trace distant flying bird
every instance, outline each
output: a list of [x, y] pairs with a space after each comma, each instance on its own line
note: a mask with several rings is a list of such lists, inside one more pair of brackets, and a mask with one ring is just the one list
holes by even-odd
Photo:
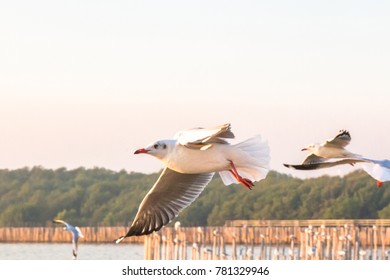
[[78, 241], [79, 237], [83, 238], [84, 236], [78, 226], [75, 227], [72, 225], [62, 220], [53, 220], [52, 222], [57, 224], [61, 224], [65, 226], [64, 229], [65, 230], [69, 231], [72, 235], [73, 253], [73, 259], [77, 259], [78, 247]]
[[[296, 169], [301, 170], [312, 170], [316, 169], [332, 167], [338, 165], [345, 164], [349, 164], [353, 165], [358, 162], [367, 162], [369, 159], [365, 159], [359, 155], [352, 153], [344, 148], [350, 143], [351, 139], [350, 132], [343, 130], [332, 139], [328, 140], [321, 144], [318, 143], [312, 144], [301, 150], [304, 151], [310, 151], [311, 153], [305, 158], [303, 162], [299, 165], [283, 164], [287, 167]], [[333, 160], [335, 159], [342, 159], [340, 160]]]
[[234, 138], [230, 124], [226, 124], [213, 128], [197, 128], [178, 132], [172, 140], [160, 140], [144, 148], [136, 150], [134, 154], [149, 154], [162, 161], [166, 166], [157, 181], [142, 201], [135, 218], [126, 235], [119, 238], [115, 241], [118, 243], [127, 237], [149, 234], [160, 229], [167, 224], [196, 199], [211, 180], [215, 171], [219, 173], [225, 185], [239, 183], [251, 190], [254, 185], [253, 181], [259, 181], [265, 178], [269, 170], [270, 157], [268, 144], [262, 141], [259, 135], [237, 144], [229, 144], [227, 140]]
[[[339, 134], [332, 139], [326, 140], [323, 144], [316, 143], [309, 145], [301, 150], [304, 151], [306, 150], [311, 152], [309, 160], [312, 162], [316, 160], [319, 160], [333, 158], [344, 158], [361, 159], [361, 156], [350, 152], [344, 148], [351, 142], [351, 137], [349, 132], [345, 130], [341, 130]], [[314, 156], [318, 157], [320, 159], [316, 159]]]
[[361, 163], [364, 170], [372, 177], [377, 180], [378, 187], [381, 187], [382, 183], [390, 180], [390, 160], [377, 160], [369, 159], [357, 154], [352, 153], [344, 148], [350, 143], [351, 139], [350, 133], [345, 130], [341, 130], [339, 134], [332, 139], [328, 140], [321, 144], [315, 143], [303, 148], [302, 151], [309, 151], [311, 152], [304, 160], [301, 164], [296, 165], [288, 164], [284, 164], [284, 166], [300, 170], [312, 170], [331, 167], [344, 164], [349, 164], [353, 166], [357, 163]]

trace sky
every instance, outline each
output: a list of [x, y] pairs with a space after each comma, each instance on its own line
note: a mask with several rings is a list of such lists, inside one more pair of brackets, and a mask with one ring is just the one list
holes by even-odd
[[47, 168], [101, 167], [117, 171], [122, 170], [149, 173], [159, 171], [164, 165], [152, 157], [132, 154], [135, 150], [157, 140], [170, 138], [179, 130], [195, 127], [210, 127], [229, 122], [238, 141], [259, 134], [268, 141], [271, 151], [271, 169], [298, 177], [344, 174], [356, 169], [350, 167], [338, 167], [314, 172], [296, 171], [284, 167], [283, 163], [300, 164], [306, 155], [301, 149], [311, 143], [333, 138], [342, 129], [350, 130], [352, 138], [348, 150], [374, 159], [390, 159], [390, 124], [389, 117], [390, 95], [390, 1], [228, 1], [162, 1], [154, 0], [132, 1], [43, 1], [0, 1], [0, 169], [40, 166]]

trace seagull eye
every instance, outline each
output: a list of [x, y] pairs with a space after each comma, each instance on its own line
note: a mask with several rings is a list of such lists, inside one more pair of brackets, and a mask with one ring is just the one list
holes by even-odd
[[167, 145], [165, 144], [163, 144], [163, 149], [166, 149]]
[[154, 144], [153, 148], [154, 146], [155, 150], [156, 148], [157, 150], [159, 145], [158, 144]]

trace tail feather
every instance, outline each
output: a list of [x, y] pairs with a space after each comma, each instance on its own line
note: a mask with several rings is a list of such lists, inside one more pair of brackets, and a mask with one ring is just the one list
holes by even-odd
[[[262, 140], [260, 136], [256, 136], [233, 146], [234, 151], [232, 154], [232, 160], [236, 167], [238, 174], [243, 177], [248, 179], [252, 181], [259, 181], [265, 178], [269, 170], [270, 155], [270, 150], [267, 142]], [[236, 179], [232, 175], [229, 171], [221, 171], [219, 173], [224, 184], [227, 185], [234, 183], [238, 183]]]
[[237, 181], [232, 174], [228, 171], [222, 171], [220, 172], [219, 173], [219, 174], [224, 184], [224, 185], [228, 186], [227, 185], [239, 183]]

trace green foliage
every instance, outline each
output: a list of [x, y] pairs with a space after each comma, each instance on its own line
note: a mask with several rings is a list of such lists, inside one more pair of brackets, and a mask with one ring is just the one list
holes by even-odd
[[[180, 220], [183, 225], [190, 226], [223, 225], [226, 220], [241, 219], [325, 219], [390, 218], [390, 183], [385, 183], [381, 189], [377, 188], [374, 180], [364, 172], [357, 171], [341, 178], [326, 176], [313, 179], [302, 180], [271, 171], [265, 180], [257, 183], [251, 191], [240, 185], [224, 186], [219, 176], [215, 177], [195, 202], [184, 210], [176, 220]], [[101, 168], [87, 169], [81, 168], [70, 170], [63, 168], [52, 170], [36, 167], [13, 170], [0, 170], [0, 226], [23, 226], [27, 225], [44, 226], [54, 219], [62, 219], [79, 226], [111, 225], [127, 225], [134, 217], [141, 201], [157, 179], [160, 174], [129, 173], [125, 171], [115, 172]]]

